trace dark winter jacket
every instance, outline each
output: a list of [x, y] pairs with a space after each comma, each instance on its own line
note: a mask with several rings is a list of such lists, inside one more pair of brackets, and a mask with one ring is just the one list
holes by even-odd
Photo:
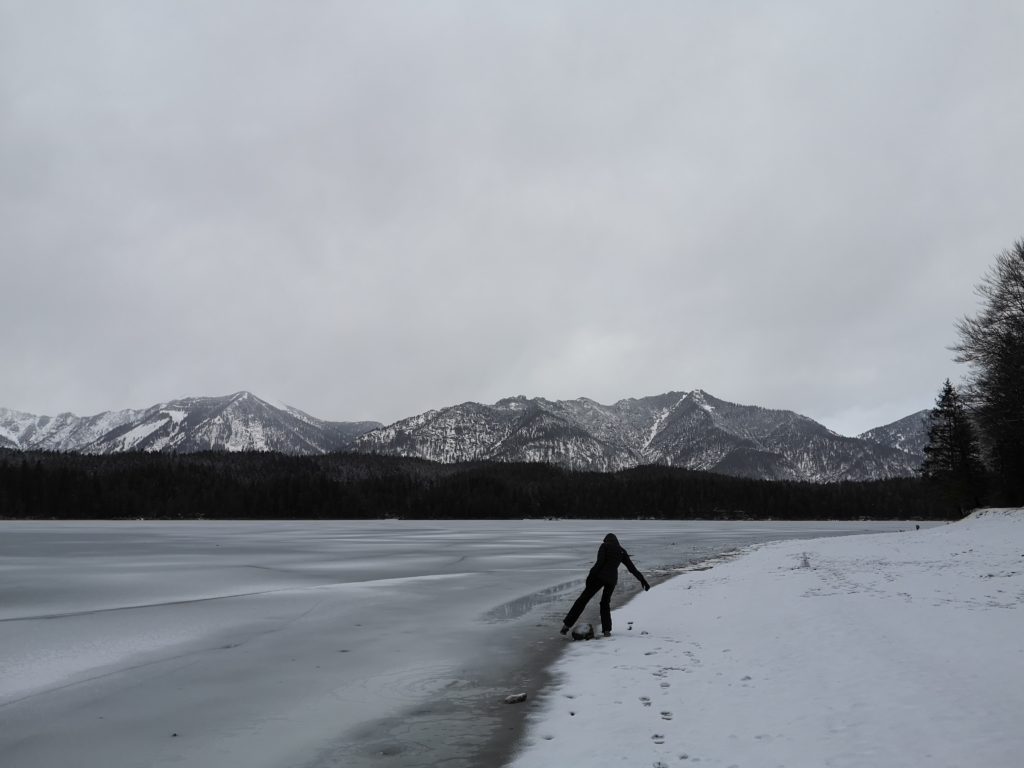
[[624, 564], [629, 571], [644, 584], [644, 578], [631, 561], [628, 554], [620, 545], [615, 534], [608, 534], [599, 549], [597, 559], [588, 576], [597, 579], [607, 585], [615, 585], [617, 581], [618, 564]]

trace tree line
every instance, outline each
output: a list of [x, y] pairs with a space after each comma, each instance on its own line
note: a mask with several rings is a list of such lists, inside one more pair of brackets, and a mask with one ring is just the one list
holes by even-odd
[[962, 318], [956, 326], [960, 341], [952, 347], [956, 361], [970, 366], [960, 389], [946, 379], [929, 416], [929, 439], [920, 473], [943, 498], [964, 510], [984, 505], [1024, 506], [1024, 238], [999, 254], [975, 290], [982, 303], [976, 316]]
[[119, 454], [108, 456], [0, 451], [0, 517], [44, 519], [369, 519], [391, 517], [410, 519], [606, 518], [719, 519], [953, 519], [961, 513], [957, 505], [922, 478], [824, 484], [747, 479], [661, 466], [645, 466], [613, 473], [576, 472], [541, 463], [476, 463], [447, 465], [416, 459], [355, 454], [304, 457], [265, 453]]

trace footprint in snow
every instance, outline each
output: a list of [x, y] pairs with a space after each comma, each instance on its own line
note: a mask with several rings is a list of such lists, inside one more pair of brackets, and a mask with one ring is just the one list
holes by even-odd
[[639, 700], [644, 707], [651, 707], [651, 698], [644, 696], [640, 696]]
[[672, 720], [673, 716], [672, 712], [668, 711], [661, 711], [660, 715], [662, 719], [667, 721]]
[[655, 744], [664, 744], [665, 738], [664, 734], [654, 733], [651, 738]]
[[668, 688], [672, 685], [670, 683], [666, 682], [662, 682], [660, 685], [661, 688]]

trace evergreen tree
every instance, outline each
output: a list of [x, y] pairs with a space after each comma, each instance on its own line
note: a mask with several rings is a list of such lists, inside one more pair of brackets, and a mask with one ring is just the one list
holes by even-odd
[[957, 361], [970, 364], [971, 370], [966, 396], [978, 423], [985, 452], [998, 484], [1002, 503], [1013, 505], [1024, 505], [1024, 240], [1020, 240], [1010, 249], [999, 254], [994, 265], [975, 289], [983, 304], [977, 316], [964, 318], [957, 326], [961, 342], [953, 348], [957, 353]]
[[948, 378], [944, 383], [936, 402], [928, 417], [928, 443], [924, 449], [925, 458], [920, 470], [921, 474], [941, 487], [944, 493], [962, 509], [980, 506], [982, 485], [984, 473], [975, 432], [967, 413], [963, 400]]

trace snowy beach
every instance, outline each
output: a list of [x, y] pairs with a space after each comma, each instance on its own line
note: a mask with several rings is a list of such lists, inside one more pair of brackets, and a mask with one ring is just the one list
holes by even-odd
[[988, 767], [1017, 768], [1024, 758], [1024, 609], [1024, 510], [986, 510], [962, 521], [923, 530], [755, 545], [737, 557], [706, 564], [711, 569], [684, 572], [613, 612], [615, 628], [612, 638], [571, 643], [553, 669], [554, 683], [532, 704], [527, 738], [510, 768], [546, 768], [557, 765], [618, 766], [720, 766], [730, 768]]

